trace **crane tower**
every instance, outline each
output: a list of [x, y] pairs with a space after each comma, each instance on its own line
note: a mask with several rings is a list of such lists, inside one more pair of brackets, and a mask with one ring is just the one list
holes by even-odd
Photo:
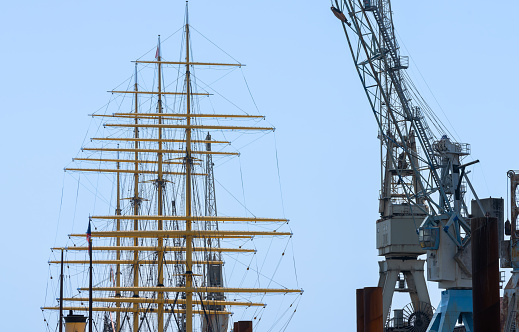
[[469, 212], [464, 200], [467, 184], [471, 189], [481, 211], [485, 214], [464, 169], [475, 162], [463, 164], [464, 158], [470, 154], [470, 145], [454, 142], [450, 133], [420, 95], [406, 72], [409, 57], [402, 56], [395, 35], [390, 0], [335, 0], [332, 11], [342, 24], [355, 66], [378, 126], [378, 137], [381, 143], [381, 173], [380, 218], [377, 222], [377, 247], [384, 260], [380, 262], [380, 275], [379, 286], [383, 288], [383, 315], [388, 318], [394, 291], [402, 290], [409, 293], [415, 310], [419, 310], [421, 302], [430, 303], [424, 279], [424, 261], [417, 258], [427, 252], [427, 280], [438, 282], [442, 291], [442, 301], [427, 330], [434, 331], [452, 332], [458, 320], [462, 320], [467, 328], [472, 329], [472, 310], [470, 238]]

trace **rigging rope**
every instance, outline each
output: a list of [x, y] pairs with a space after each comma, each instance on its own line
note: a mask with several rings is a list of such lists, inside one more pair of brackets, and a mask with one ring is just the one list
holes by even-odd
[[60, 222], [62, 207], [63, 200], [64, 190], [65, 174], [63, 174], [62, 185], [61, 193], [60, 204], [59, 208], [57, 224], [56, 229], [54, 242], [53, 246], [57, 245], [56, 244], [58, 232]]

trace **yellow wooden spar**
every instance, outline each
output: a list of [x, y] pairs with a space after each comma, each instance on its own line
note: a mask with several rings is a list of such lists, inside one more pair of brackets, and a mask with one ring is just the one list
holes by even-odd
[[[123, 312], [145, 313], [154, 312], [158, 309], [150, 308], [133, 308], [101, 307], [93, 307], [92, 309], [93, 311], [114, 312], [118, 312], [125, 313]], [[63, 310], [66, 311], [72, 310], [73, 311], [89, 311], [88, 305], [84, 307], [78, 306], [76, 307], [63, 307]], [[163, 309], [163, 313], [186, 313], [186, 310], [180, 309]], [[223, 315], [232, 315], [232, 312], [224, 311], [217, 311], [211, 310], [210, 314]], [[201, 315], [206, 315], [208, 312], [201, 310], [191, 310], [192, 314]], [[43, 307], [40, 309], [47, 310], [59, 310], [59, 307]]]
[[276, 129], [273, 127], [264, 127], [242, 126], [233, 126], [211, 125], [195, 125], [185, 124], [187, 125], [179, 124], [178, 125], [172, 124], [129, 124], [111, 123], [107, 123], [103, 125], [106, 127], [121, 127], [136, 128], [134, 127], [143, 128], [157, 128], [180, 129], [188, 129], [210, 130], [248, 130], [269, 131], [273, 131]]
[[[165, 299], [161, 300], [150, 298], [119, 297], [110, 297], [106, 298], [93, 298], [93, 302], [134, 303], [155, 303], [174, 304], [172, 303], [184, 304], [186, 303], [185, 299]], [[205, 301], [196, 300], [192, 300], [193, 304], [203, 304], [207, 306], [216, 305], [241, 306], [251, 307], [252, 306], [259, 306], [263, 307], [267, 304], [262, 303], [235, 301], [203, 300]], [[77, 302], [88, 302], [89, 298], [63, 298], [64, 301]]]
[[[159, 142], [159, 140], [158, 139], [150, 138], [130, 138], [122, 137], [118, 138], [114, 137], [109, 137], [111, 138], [91, 138], [91, 140], [114, 141], [126, 141], [133, 142], [137, 141], [142, 142]], [[208, 144], [206, 143], [217, 144], [231, 144], [231, 142], [227, 141], [214, 141], [198, 140], [194, 140], [190, 143]], [[162, 139], [161, 142], [168, 143], [183, 143], [187, 142], [185, 140], [177, 139]]]
[[265, 119], [265, 116], [260, 115], [236, 114], [196, 114], [174, 113], [141, 113], [137, 114], [133, 113], [115, 113], [113, 114], [91, 114], [92, 117], [100, 117], [123, 118], [134, 118], [145, 119], [152, 118], [150, 119], [163, 118], [171, 118], [177, 120], [183, 120], [183, 118], [241, 118], [246, 118]]
[[[126, 152], [145, 153], [164, 154], [168, 153], [173, 154], [181, 154], [186, 152], [182, 150], [150, 149], [142, 149], [134, 148], [136, 149], [126, 148], [82, 148], [82, 150], [89, 151], [95, 151], [118, 152]], [[208, 154], [215, 155], [239, 155], [239, 153], [233, 152], [229, 152], [207, 151], [193, 151], [194, 154], [199, 154], [204, 155]]]
[[289, 219], [281, 218], [268, 218], [246, 217], [239, 217], [217, 216], [172, 216], [166, 215], [162, 216], [158, 215], [108, 215], [104, 216], [91, 216], [91, 219], [123, 219], [146, 220], [169, 220], [192, 221], [214, 221], [231, 222], [236, 221], [259, 222], [289, 222]]
[[[133, 265], [137, 264], [142, 265], [149, 265], [161, 263], [162, 264], [184, 264], [187, 262], [184, 260], [163, 260], [160, 262], [157, 260], [149, 260], [144, 259], [140, 260], [93, 260], [92, 262], [93, 264], [126, 265]], [[192, 264], [201, 265], [212, 264], [216, 264], [218, 265], [225, 264], [221, 261], [193, 261]], [[64, 260], [64, 264], [89, 264], [90, 260]], [[60, 264], [62, 261], [49, 261], [48, 264]]]
[[[286, 294], [289, 293], [303, 293], [303, 289], [271, 288], [240, 288], [218, 287], [202, 287], [198, 288], [190, 287], [93, 287], [94, 291], [109, 291], [148, 292], [155, 292], [159, 291], [170, 292], [181, 292], [214, 293], [261, 293], [259, 294], [276, 293]], [[79, 288], [79, 290], [88, 290], [88, 288]]]
[[181, 62], [161, 61], [131, 61], [136, 63], [151, 64], [156, 64], [160, 63], [162, 64], [177, 65], [194, 66], [198, 65], [209, 66], [238, 66], [236, 67], [246, 66], [245, 64], [235, 63], [237, 64], [220, 63], [200, 62], [191, 62], [186, 60], [185, 62]]
[[[63, 170], [68, 171], [80, 171], [85, 172], [118, 173], [130, 173], [135, 174], [133, 173], [146, 174], [157, 174], [160, 172], [158, 171], [142, 170], [114, 169], [102, 169], [82, 168], [66, 168]], [[178, 172], [162, 171], [162, 174], [171, 175], [186, 175], [186, 173], [182, 172]], [[190, 175], [196, 176], [204, 176], [208, 174], [203, 173], [194, 173]]]
[[[80, 161], [101, 162], [106, 162], [127, 163], [135, 163], [136, 161], [141, 164], [156, 164], [159, 162], [152, 160], [136, 160], [114, 159], [92, 158], [73, 158], [73, 161]], [[163, 161], [163, 164], [172, 165], [182, 165], [183, 163], [184, 162], [170, 161]]]
[[[176, 92], [167, 92], [159, 91], [155, 92], [151, 91], [117, 91], [113, 90], [111, 91], [106, 91], [109, 92], [113, 93], [130, 94], [144, 94], [163, 95], [187, 95], [186, 93]], [[212, 94], [207, 93], [195, 93], [191, 95], [201, 95], [208, 96]]]
[[[92, 232], [91, 237], [127, 237], [150, 238], [164, 237], [175, 238], [181, 237], [198, 238], [234, 238], [238, 236], [237, 238], [257, 236], [292, 236], [292, 233], [288, 232], [264, 231], [239, 231], [207, 230], [152, 230], [148, 231], [144, 230], [140, 230], [136, 231], [110, 231]], [[86, 234], [69, 234], [69, 237], [86, 237]], [[192, 247], [190, 248], [186, 245], [186, 252], [192, 251]], [[185, 223], [191, 225], [190, 221]]]
[[[135, 164], [136, 162], [139, 164], [158, 164], [158, 161], [154, 160], [150, 160], [136, 159], [133, 160], [129, 159], [121, 159], [99, 158], [73, 158], [73, 161], [99, 162], [104, 162], [109, 163], [107, 162], [124, 163], [130, 163]], [[165, 160], [163, 161], [163, 165], [183, 165], [183, 162], [177, 161], [171, 161], [174, 159], [169, 159], [171, 160]], [[193, 165], [197, 165], [198, 166], [202, 164], [194, 162]], [[134, 173], [138, 171], [138, 168], [134, 170]], [[205, 173], [198, 173], [200, 174], [204, 174], [205, 176]]]
[[[149, 251], [157, 251], [157, 247], [145, 246], [94, 246], [91, 250], [98, 251], [129, 251], [138, 250], [142, 252]], [[229, 248], [225, 248], [217, 247], [213, 248], [201, 247], [194, 247], [192, 251], [199, 252], [205, 252], [209, 251], [211, 252], [246, 253], [254, 253], [258, 251], [254, 249]], [[62, 248], [58, 247], [50, 248], [53, 250], [78, 251], [84, 251], [88, 250], [88, 247], [82, 247], [74, 246], [72, 247], [64, 247]], [[168, 247], [163, 247], [163, 251], [168, 252], [183, 252], [187, 249], [184, 247]]]

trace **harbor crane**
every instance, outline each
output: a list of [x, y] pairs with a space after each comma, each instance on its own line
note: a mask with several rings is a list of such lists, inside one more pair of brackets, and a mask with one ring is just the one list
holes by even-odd
[[[409, 65], [408, 57], [400, 55], [400, 49], [395, 34], [390, 0], [332, 0], [332, 11], [342, 24], [355, 66], [378, 126], [378, 136], [381, 146], [381, 189], [379, 201], [380, 219], [376, 221], [377, 247], [381, 257], [379, 287], [383, 288], [383, 316], [389, 322], [392, 299], [395, 291], [404, 291], [410, 294], [412, 304], [416, 311], [427, 309], [421, 314], [430, 318], [426, 325], [420, 327], [419, 331], [453, 332], [458, 321], [462, 321], [467, 331], [472, 331], [472, 299], [471, 260], [469, 212], [464, 199], [468, 184], [482, 215], [484, 210], [467, 176], [469, 172], [467, 168], [478, 161], [463, 163], [466, 156], [470, 155], [470, 145], [453, 141], [453, 136], [420, 95], [406, 71]], [[427, 280], [438, 282], [439, 288], [443, 289], [441, 302], [433, 317], [430, 304], [424, 276], [424, 261], [417, 257], [427, 254]]]

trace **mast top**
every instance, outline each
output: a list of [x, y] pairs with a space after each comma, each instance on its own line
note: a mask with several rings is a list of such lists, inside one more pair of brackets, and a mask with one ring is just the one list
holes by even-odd
[[189, 17], [188, 2], [190, 1], [186, 0], [186, 11], [185, 13], [186, 27], [189, 23]]

